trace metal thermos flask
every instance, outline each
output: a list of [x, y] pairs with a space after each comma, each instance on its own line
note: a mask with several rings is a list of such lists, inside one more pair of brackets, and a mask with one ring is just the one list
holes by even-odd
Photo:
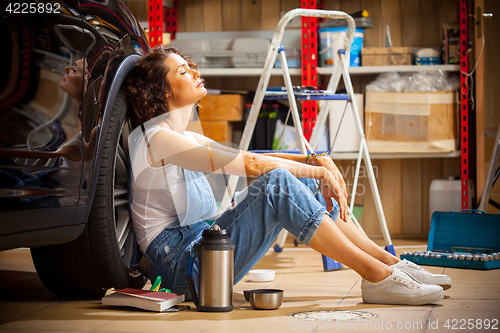
[[[230, 234], [226, 229], [221, 230], [217, 224], [213, 224], [210, 229], [205, 229], [202, 234], [202, 239], [194, 246], [194, 250], [199, 256], [199, 293], [197, 296], [191, 272], [190, 280], [189, 278], [191, 292], [196, 306], [199, 311], [215, 312], [225, 312], [233, 310], [233, 294], [234, 272], [233, 266], [234, 250], [235, 247], [230, 238]], [[192, 267], [189, 268], [192, 272]]]

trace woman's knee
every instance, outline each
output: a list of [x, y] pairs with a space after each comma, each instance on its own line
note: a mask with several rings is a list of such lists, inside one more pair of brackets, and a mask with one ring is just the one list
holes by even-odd
[[268, 176], [269, 181], [273, 181], [274, 182], [278, 181], [283, 182], [298, 182], [298, 180], [291, 172], [284, 168], [277, 168], [265, 174]]
[[271, 188], [278, 188], [282, 190], [286, 190], [287, 192], [291, 191], [295, 191], [303, 189], [303, 185], [292, 173], [287, 170], [283, 168], [277, 168], [267, 173], [267, 187], [270, 191]]
[[269, 175], [269, 177], [286, 177], [293, 176], [287, 169], [283, 168], [276, 168], [266, 173], [266, 175]]
[[293, 198], [293, 200], [302, 200], [298, 198], [304, 195], [314, 194], [313, 190], [308, 189], [308, 185], [305, 184], [286, 169], [282, 168], [277, 168], [268, 172], [262, 176], [257, 181], [253, 183], [249, 193], [252, 194], [264, 194], [267, 196], [277, 195], [283, 198]]

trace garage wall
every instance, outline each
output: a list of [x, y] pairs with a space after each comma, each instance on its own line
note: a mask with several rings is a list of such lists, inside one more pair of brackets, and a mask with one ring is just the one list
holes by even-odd
[[[426, 159], [390, 159], [373, 161], [389, 230], [392, 237], [427, 237], [429, 226], [429, 187], [432, 180], [437, 178], [460, 177], [460, 162], [458, 158]], [[374, 22], [374, 28], [365, 30], [365, 47], [384, 46], [385, 28], [389, 23], [393, 46], [436, 47], [441, 46], [442, 22], [459, 20], [459, 0], [323, 0], [324, 9], [340, 10], [350, 13], [364, 9], [368, 10]], [[283, 12], [300, 7], [300, 0], [178, 0], [178, 28], [180, 32], [250, 30], [274, 30]], [[491, 38], [498, 29], [498, 18], [485, 23], [487, 40], [484, 52], [486, 67], [493, 70], [486, 70], [486, 92], [485, 121], [487, 128], [495, 131], [500, 120], [499, 101], [500, 96], [492, 92], [498, 90], [498, 77], [500, 70], [500, 65], [497, 60], [500, 43], [493, 43]], [[361, 177], [359, 193], [363, 192], [363, 196], [357, 196], [356, 203], [364, 206], [365, 212], [360, 222], [369, 236], [381, 236], [376, 213], [369, 185], [366, 177]], [[211, 77], [207, 79], [209, 88], [228, 88], [240, 90], [253, 90], [257, 86], [258, 78], [225, 78]], [[125, 2], [139, 20], [147, 20], [147, 2]], [[357, 75], [351, 77], [356, 91], [364, 94], [364, 86], [374, 79], [377, 75]], [[352, 182], [352, 170], [355, 161], [338, 161], [339, 166], [343, 170], [347, 180]], [[500, 15], [500, 2], [495, 0], [485, 0], [485, 10]], [[485, 155], [487, 161], [491, 153], [491, 146], [487, 141]], [[294, 77], [294, 84], [300, 84], [300, 78]], [[497, 189], [493, 194], [498, 196]]]
[[[364, 9], [368, 10], [374, 20], [375, 28], [367, 30], [366, 46], [383, 46], [386, 23], [390, 25], [392, 38], [394, 46], [439, 46], [441, 42], [441, 21], [458, 20], [459, 1], [455, 0], [443, 0], [439, 1], [427, 0], [323, 0], [323, 9], [339, 10], [350, 13]], [[185, 0], [178, 3], [179, 30], [188, 32], [199, 31], [254, 30], [274, 30], [280, 18], [280, 13], [291, 9], [300, 7], [301, 2], [297, 0]]]

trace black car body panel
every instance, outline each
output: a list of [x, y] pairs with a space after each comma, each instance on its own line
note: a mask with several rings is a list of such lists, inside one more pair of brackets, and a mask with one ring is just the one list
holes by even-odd
[[[131, 54], [143, 55], [150, 51], [144, 33], [130, 12], [121, 2], [116, 0], [90, 1], [68, 1], [55, 1], [17, 2], [21, 4], [36, 4], [39, 12], [31, 13], [14, 12], [13, 3], [3, 1], [2, 6], [2, 37], [6, 46], [7, 61], [3, 61], [0, 66], [1, 81], [0, 86], [0, 250], [18, 247], [31, 247], [69, 242], [77, 238], [85, 228], [95, 191], [96, 171], [102, 149], [101, 129], [106, 128], [108, 103], [115, 102], [109, 98], [115, 76], [120, 76], [120, 68], [115, 66], [111, 71], [109, 59], [116, 53], [124, 57]], [[81, 110], [81, 122], [78, 117], [77, 103], [58, 86], [64, 74], [64, 67], [72, 65], [79, 58], [86, 58], [90, 76], [87, 82]], [[58, 12], [54, 13], [54, 4], [60, 4]]]

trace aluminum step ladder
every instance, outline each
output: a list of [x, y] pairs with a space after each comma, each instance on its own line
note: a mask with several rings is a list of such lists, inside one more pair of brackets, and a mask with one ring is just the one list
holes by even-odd
[[[286, 13], [279, 22], [272, 39], [271, 46], [267, 55], [262, 75], [261, 75], [240, 143], [240, 149], [247, 150], [251, 140], [259, 114], [262, 103], [266, 95], [274, 95], [267, 91], [272, 69], [279, 53], [286, 90], [286, 95], [289, 101], [296, 132], [299, 139], [302, 154], [307, 154], [308, 150], [313, 152], [319, 140], [320, 133], [330, 111], [330, 105], [327, 99], [341, 99], [351, 103], [357, 128], [361, 138], [357, 161], [355, 176], [349, 209], [349, 215], [360, 228], [352, 213], [362, 158], [365, 162], [381, 228], [386, 245], [386, 250], [395, 255], [394, 249], [387, 226], [370, 157], [368, 151], [363, 128], [359, 116], [345, 55], [349, 53], [351, 44], [354, 36], [355, 26], [354, 19], [346, 13], [339, 11], [333, 11], [306, 9], [295, 9]], [[320, 106], [320, 111], [309, 143], [304, 136], [296, 102], [297, 97], [293, 88], [284, 50], [280, 44], [287, 24], [296, 16], [316, 17], [347, 20], [348, 28], [343, 50], [339, 50], [340, 66], [335, 66], [326, 91], [335, 93], [342, 75], [348, 95], [323, 94]], [[231, 203], [238, 180], [238, 176], [230, 176], [221, 205], [221, 211]], [[284, 229], [277, 238], [274, 249], [278, 252], [282, 250], [288, 233]], [[304, 94], [303, 99], [312, 99], [314, 94]], [[335, 262], [328, 258], [331, 262]]]
[[489, 165], [488, 172], [485, 185], [482, 194], [478, 210], [486, 211], [488, 205], [492, 188], [498, 178], [500, 174], [500, 165], [497, 169], [497, 166], [500, 160], [500, 125], [499, 125], [492, 154]]

